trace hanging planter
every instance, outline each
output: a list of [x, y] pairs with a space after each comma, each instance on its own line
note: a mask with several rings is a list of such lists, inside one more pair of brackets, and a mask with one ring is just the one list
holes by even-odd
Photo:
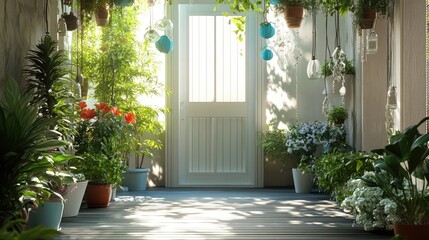
[[272, 24], [268, 22], [263, 22], [265, 23], [261, 23], [259, 31], [259, 34], [262, 38], [267, 39], [268, 39], [274, 36], [275, 34], [275, 29]]
[[117, 6], [123, 7], [132, 6], [134, 2], [134, 0], [115, 0], [114, 3]]
[[67, 28], [67, 31], [72, 31], [77, 29], [78, 27], [78, 21], [77, 17], [72, 13], [74, 12], [70, 12], [70, 14], [68, 14], [64, 13], [62, 16], [65, 20]]
[[160, 37], [158, 41], [156, 41], [155, 45], [158, 50], [163, 53], [167, 54], [172, 51], [173, 47], [174, 47], [174, 43], [173, 42], [167, 35], [164, 35]]
[[359, 25], [361, 29], [371, 29], [373, 28], [376, 17], [376, 11], [374, 10], [363, 11], [362, 17], [359, 22]]
[[95, 17], [97, 26], [105, 26], [108, 24], [109, 20], [109, 5], [107, 4], [100, 4], [97, 8], [95, 12]]
[[297, 5], [293, 6], [284, 6], [282, 9], [288, 28], [300, 28], [301, 23], [303, 19], [304, 10], [302, 6], [300, 5]]

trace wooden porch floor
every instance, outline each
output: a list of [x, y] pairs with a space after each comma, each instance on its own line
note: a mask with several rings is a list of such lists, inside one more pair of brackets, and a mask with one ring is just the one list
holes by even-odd
[[291, 189], [188, 189], [184, 189], [152, 189], [140, 192], [127, 192], [119, 193], [116, 199], [108, 208], [100, 209], [90, 209], [83, 207], [77, 217], [63, 219], [60, 239], [181, 239], [290, 239], [299, 240], [324, 239], [328, 240], [379, 239], [391, 239], [392, 236], [366, 232], [359, 226], [353, 227], [353, 218], [339, 210], [334, 202], [328, 200], [327, 196], [318, 193], [308, 194], [295, 194]]

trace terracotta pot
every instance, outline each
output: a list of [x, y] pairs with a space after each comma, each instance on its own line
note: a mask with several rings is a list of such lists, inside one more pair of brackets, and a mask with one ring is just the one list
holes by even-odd
[[363, 13], [362, 18], [359, 24], [362, 30], [363, 29], [371, 29], [373, 28], [376, 17], [376, 12], [373, 10], [369, 10], [364, 12]]
[[399, 235], [403, 238], [401, 239], [410, 240], [427, 240], [429, 235], [429, 224], [417, 225], [398, 224], [394, 224], [394, 232], [395, 236]]
[[110, 201], [111, 193], [111, 185], [109, 184], [97, 184], [89, 182], [87, 186], [85, 195], [86, 197], [86, 202], [88, 207], [91, 208], [103, 208], [108, 207]]
[[96, 22], [97, 26], [105, 26], [108, 24], [109, 20], [109, 5], [107, 4], [102, 4], [98, 6], [95, 12], [95, 14]]
[[303, 19], [303, 12], [304, 14], [303, 7], [301, 6], [287, 6], [289, 7], [284, 7], [282, 10], [284, 14], [284, 17], [286, 21], [288, 28], [300, 28], [301, 23]]

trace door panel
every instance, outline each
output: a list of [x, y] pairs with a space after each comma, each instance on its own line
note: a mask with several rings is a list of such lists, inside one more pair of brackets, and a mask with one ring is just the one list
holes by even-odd
[[179, 147], [178, 178], [177, 186], [254, 186], [256, 177], [254, 146], [255, 132], [248, 129], [255, 129], [253, 119], [248, 117], [253, 115], [253, 98], [249, 98], [250, 85], [255, 83], [247, 65], [249, 61], [248, 46], [250, 37], [247, 25], [245, 37], [241, 40], [237, 38], [235, 25], [230, 23], [232, 18], [241, 16], [224, 16], [213, 11], [214, 5], [200, 5], [196, 4], [191, 6], [182, 6], [179, 11], [180, 33], [179, 39], [184, 47], [180, 51], [179, 75], [180, 99]]

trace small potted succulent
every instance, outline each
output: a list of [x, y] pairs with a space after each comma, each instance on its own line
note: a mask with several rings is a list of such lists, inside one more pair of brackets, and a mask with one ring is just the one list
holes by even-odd
[[344, 105], [339, 105], [337, 106], [333, 106], [328, 113], [327, 118], [328, 122], [332, 125], [336, 125], [340, 126], [343, 125], [345, 121], [348, 117], [348, 113]]

